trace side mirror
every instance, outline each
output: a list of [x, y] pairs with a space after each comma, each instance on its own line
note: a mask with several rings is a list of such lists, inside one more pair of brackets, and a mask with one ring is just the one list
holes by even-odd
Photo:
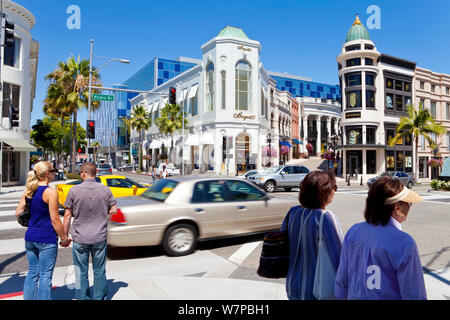
[[132, 187], [133, 191], [133, 195], [136, 195], [138, 189], [137, 186], [133, 185]]

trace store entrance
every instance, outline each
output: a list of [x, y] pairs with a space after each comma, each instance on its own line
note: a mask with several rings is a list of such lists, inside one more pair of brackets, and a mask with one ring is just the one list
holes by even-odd
[[236, 170], [238, 174], [240, 174], [245, 172], [249, 170], [250, 162], [250, 137], [246, 134], [242, 133], [236, 137], [236, 142], [235, 146], [236, 152], [236, 162], [237, 168]]
[[[4, 151], [2, 154], [2, 185], [4, 186], [13, 185], [17, 185], [20, 181], [20, 152]], [[3, 146], [5, 149], [5, 144]]]

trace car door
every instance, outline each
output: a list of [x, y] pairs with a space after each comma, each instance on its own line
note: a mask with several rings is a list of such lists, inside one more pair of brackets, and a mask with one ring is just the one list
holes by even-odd
[[287, 166], [283, 169], [284, 175], [284, 185], [282, 186], [289, 187], [297, 187], [298, 185], [296, 182], [298, 177], [297, 176], [294, 171], [294, 167], [292, 166]]
[[226, 180], [225, 184], [230, 197], [230, 200], [233, 205], [232, 208], [236, 215], [235, 230], [236, 234], [243, 234], [275, 229], [279, 228], [286, 213], [286, 203], [282, 203], [279, 199], [270, 198], [263, 192], [248, 182], [240, 180]]
[[187, 210], [191, 211], [200, 226], [200, 238], [206, 238], [228, 236], [235, 234], [235, 224], [236, 212], [232, 208], [234, 204], [229, 201], [228, 195], [224, 186], [224, 182], [219, 180], [206, 180], [195, 183], [192, 194], [191, 202], [188, 206]]
[[132, 196], [133, 194], [133, 185], [125, 179], [115, 178], [108, 178], [110, 179], [106, 179], [107, 186], [110, 188], [112, 193], [114, 197], [119, 197]]

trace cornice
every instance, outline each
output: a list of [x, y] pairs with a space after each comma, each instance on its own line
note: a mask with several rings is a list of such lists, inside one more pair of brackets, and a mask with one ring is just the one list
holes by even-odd
[[3, 0], [3, 11], [7, 10], [16, 14], [20, 16], [30, 23], [30, 29], [32, 29], [36, 21], [36, 20], [33, 14], [28, 10], [22, 6], [16, 3], [9, 0]]

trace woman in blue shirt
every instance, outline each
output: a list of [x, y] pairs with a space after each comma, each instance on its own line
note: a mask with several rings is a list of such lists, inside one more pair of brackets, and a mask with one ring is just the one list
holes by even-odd
[[347, 233], [343, 244], [339, 266], [336, 277], [335, 296], [341, 299], [353, 299], [364, 300], [368, 299], [395, 300], [405, 299], [410, 300], [427, 299], [422, 268], [417, 247], [413, 237], [402, 231], [401, 223], [406, 220], [412, 203], [421, 201], [421, 197], [416, 193], [404, 187], [400, 180], [385, 176], [375, 182], [370, 189], [366, 201], [365, 218], [366, 222], [354, 225]]
[[61, 238], [61, 246], [66, 247], [70, 244], [70, 240], [65, 232], [59, 216], [58, 207], [58, 195], [56, 189], [49, 188], [49, 182], [53, 180], [56, 172], [51, 163], [42, 161], [36, 164], [33, 170], [29, 172], [25, 191], [16, 210], [17, 218], [25, 209], [27, 198], [30, 203], [30, 208], [31, 216], [25, 236], [25, 245], [28, 262], [28, 273], [24, 285], [24, 300], [51, 300], [51, 292], [53, 271], [55, 266], [58, 248], [57, 244], [58, 236]]
[[319, 224], [321, 216], [324, 215], [322, 232], [326, 248], [330, 259], [334, 269], [336, 272], [338, 266], [341, 248], [342, 238], [342, 232], [337, 217], [330, 211], [325, 209], [331, 202], [337, 189], [335, 178], [330, 173], [321, 171], [313, 171], [308, 174], [302, 182], [299, 194], [299, 198], [300, 206], [296, 206], [291, 208], [288, 213], [282, 224], [281, 231], [288, 230], [289, 248], [289, 267], [286, 279], [286, 285], [287, 295], [290, 300], [318, 300], [314, 294], [314, 282], [318, 252]]

